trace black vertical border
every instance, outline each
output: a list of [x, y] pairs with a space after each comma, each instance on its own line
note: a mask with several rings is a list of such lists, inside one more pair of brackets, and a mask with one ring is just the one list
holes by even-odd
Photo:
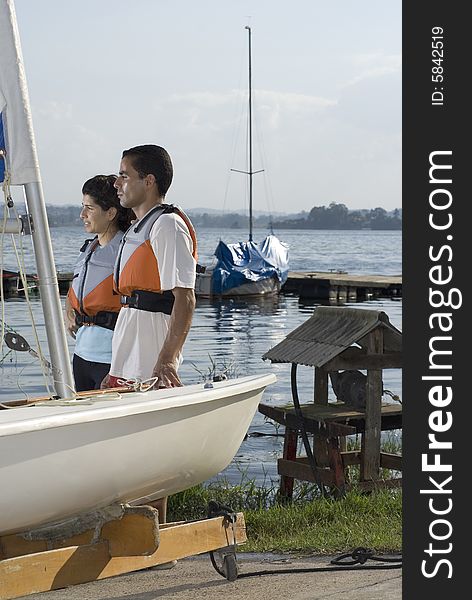
[[[471, 70], [468, 47], [472, 29], [462, 2], [422, 1], [403, 2], [403, 272], [404, 279], [403, 330], [404, 351], [403, 384], [403, 404], [404, 418], [403, 441], [404, 468], [403, 473], [403, 599], [426, 598], [430, 600], [469, 596], [467, 541], [472, 527], [468, 518], [470, 478], [472, 455], [469, 443], [472, 437], [468, 424], [472, 422], [472, 353], [470, 341], [472, 337], [471, 315], [465, 289], [470, 267], [472, 232], [468, 233], [471, 195], [467, 188], [472, 172], [470, 144], [472, 144], [471, 109], [468, 93]], [[453, 441], [452, 449], [441, 451], [441, 462], [452, 464], [452, 472], [425, 473], [421, 467], [422, 454], [428, 452], [429, 417], [435, 409], [429, 401], [429, 391], [433, 383], [422, 379], [429, 371], [430, 339], [439, 332], [430, 328], [429, 316], [438, 310], [431, 307], [429, 296], [431, 288], [447, 290], [454, 288], [462, 293], [462, 306], [455, 309], [444, 307], [438, 311], [450, 313], [453, 325], [450, 332], [452, 356], [446, 356], [443, 362], [452, 364], [452, 382], [441, 385], [452, 385], [453, 401], [443, 412], [450, 411], [453, 419], [451, 430], [436, 435], [438, 439]], [[452, 150], [452, 158], [442, 159], [452, 165], [452, 184], [445, 186], [453, 195], [452, 207], [435, 216], [446, 218], [449, 211], [454, 221], [447, 231], [434, 231], [429, 222], [431, 193], [436, 185], [429, 182], [430, 152]], [[430, 268], [435, 264], [428, 255], [430, 246], [436, 251], [445, 245], [450, 245], [452, 256], [445, 250], [439, 263], [452, 269], [452, 282], [441, 286], [431, 285]], [[443, 28], [443, 82], [432, 82], [433, 68], [432, 38], [434, 26]], [[436, 477], [437, 482], [443, 481], [452, 474], [452, 482], [444, 487], [451, 490], [451, 494], [421, 494], [420, 489], [434, 489], [428, 476]], [[452, 525], [451, 536], [441, 541], [431, 538], [431, 528], [436, 536], [446, 535], [449, 530], [446, 524], [431, 524], [442, 517]], [[453, 501], [450, 513], [441, 516], [431, 513], [429, 499], [437, 509], [449, 506], [448, 497]], [[443, 105], [432, 105], [432, 95], [437, 86], [444, 94]], [[427, 577], [422, 573], [423, 560], [428, 560], [424, 569], [435, 576]], [[426, 551], [431, 543], [434, 551], [430, 556]], [[441, 558], [451, 563], [438, 564]], [[430, 463], [435, 451], [430, 451]]]

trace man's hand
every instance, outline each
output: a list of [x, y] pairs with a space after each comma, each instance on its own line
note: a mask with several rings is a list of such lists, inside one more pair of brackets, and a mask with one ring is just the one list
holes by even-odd
[[153, 370], [152, 377], [157, 377], [157, 381], [155, 387], [161, 388], [180, 387], [183, 385], [177, 373], [177, 367], [176, 363], [172, 362], [166, 362], [162, 363], [158, 361], [155, 366]]
[[179, 355], [189, 331], [195, 306], [195, 299], [194, 290], [189, 288], [177, 288], [172, 289], [174, 297], [174, 304], [169, 325], [168, 332], [161, 351], [153, 370], [152, 377], [157, 377], [159, 381], [154, 385], [159, 388], [180, 387], [183, 385], [177, 374]]

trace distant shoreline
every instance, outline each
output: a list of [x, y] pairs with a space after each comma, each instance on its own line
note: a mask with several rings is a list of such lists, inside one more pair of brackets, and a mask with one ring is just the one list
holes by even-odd
[[[288, 214], [254, 214], [252, 221], [252, 228], [274, 230], [293, 229], [300, 230], [338, 230], [349, 231], [368, 230], [373, 231], [402, 230], [402, 209], [396, 209], [391, 211], [381, 208], [354, 210], [348, 209], [346, 205], [338, 203], [332, 203], [327, 206], [315, 206], [308, 212]], [[186, 209], [188, 214], [196, 228], [201, 227], [217, 229], [229, 228], [235, 230], [248, 230], [249, 218], [245, 211], [239, 212], [233, 209], [231, 213], [209, 209], [207, 213], [202, 209]], [[80, 207], [76, 205], [47, 205], [46, 208], [50, 227], [82, 225], [79, 217]]]
[[[273, 229], [277, 231], [284, 230], [323, 231], [401, 231], [403, 227], [381, 227], [377, 228], [373, 227], [344, 227], [340, 226], [336, 227], [315, 227], [301, 226], [298, 224], [295, 226], [289, 226], [286, 224], [279, 226], [275, 222], [273, 225]], [[49, 225], [51, 228], [72, 227], [82, 227], [82, 222], [66, 223], [58, 223], [50, 222]], [[200, 224], [195, 227], [204, 227], [208, 229], [221, 229], [222, 225], [206, 224]], [[223, 227], [230, 229], [245, 231], [247, 230], [247, 226], [232, 226], [228, 225]], [[254, 230], [269, 230], [271, 226], [258, 224], [260, 225], [254, 225]]]

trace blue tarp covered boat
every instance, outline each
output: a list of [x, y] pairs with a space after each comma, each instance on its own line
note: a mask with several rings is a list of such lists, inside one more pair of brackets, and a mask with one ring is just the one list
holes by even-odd
[[[237, 293], [239, 286], [246, 286], [266, 280], [271, 280], [271, 287], [272, 291], [278, 292], [287, 279], [288, 273], [288, 246], [282, 242], [274, 235], [269, 235], [260, 243], [249, 241], [230, 244], [220, 241], [215, 251], [217, 263], [212, 271], [212, 294], [217, 295], [225, 295], [232, 290]], [[261, 286], [254, 286], [250, 286], [246, 294], [250, 293], [251, 287], [256, 295]]]

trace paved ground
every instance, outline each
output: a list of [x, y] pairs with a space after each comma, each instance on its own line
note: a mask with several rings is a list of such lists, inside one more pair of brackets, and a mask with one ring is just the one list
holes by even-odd
[[[261, 571], [324, 567], [330, 567], [330, 557], [290, 558], [266, 554], [257, 555], [238, 554], [240, 577], [234, 582], [228, 582], [214, 570], [208, 555], [188, 558], [180, 561], [172, 570], [160, 571], [149, 569], [60, 590], [27, 596], [28, 600], [152, 600], [166, 598], [181, 600], [220, 600], [226, 598], [230, 600], [336, 600], [349, 598], [355, 600], [400, 600], [402, 596], [402, 574], [401, 569], [299, 573], [251, 576], [246, 575]], [[365, 566], [381, 565], [369, 560]]]

